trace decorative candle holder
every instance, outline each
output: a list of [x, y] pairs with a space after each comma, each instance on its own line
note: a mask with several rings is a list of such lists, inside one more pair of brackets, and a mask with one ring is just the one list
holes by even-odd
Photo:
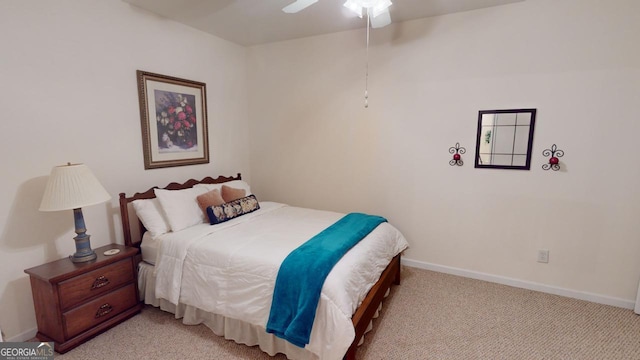
[[460, 143], [456, 143], [455, 147], [451, 147], [449, 150], [449, 154], [453, 154], [453, 158], [450, 160], [449, 164], [452, 166], [456, 165], [461, 166], [464, 164], [461, 158], [461, 154], [463, 154], [467, 151], [464, 147], [460, 147]]
[[548, 163], [542, 165], [543, 170], [547, 170], [551, 169], [557, 172], [560, 168], [559, 161], [559, 157], [564, 156], [564, 151], [557, 149], [556, 144], [553, 144], [551, 149], [545, 149], [542, 153], [543, 156], [550, 156]]

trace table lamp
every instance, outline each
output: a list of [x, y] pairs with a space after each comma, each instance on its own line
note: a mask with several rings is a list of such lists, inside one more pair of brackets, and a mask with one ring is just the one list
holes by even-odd
[[87, 166], [83, 164], [75, 164], [67, 163], [67, 165], [53, 167], [46, 186], [39, 210], [44, 211], [57, 211], [73, 209], [74, 215], [76, 238], [74, 236], [76, 252], [70, 256], [71, 261], [78, 263], [90, 261], [96, 259], [97, 255], [92, 249], [90, 243], [90, 235], [86, 234], [86, 228], [81, 207], [107, 202], [111, 197]]

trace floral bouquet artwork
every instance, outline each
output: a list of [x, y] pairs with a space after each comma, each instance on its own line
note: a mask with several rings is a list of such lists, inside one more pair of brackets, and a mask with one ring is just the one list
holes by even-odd
[[160, 153], [171, 152], [198, 151], [196, 119], [195, 104], [195, 96], [187, 94], [158, 90], [154, 90], [156, 114], [158, 143], [158, 150]]
[[137, 70], [138, 93], [140, 108], [140, 113], [144, 162], [145, 169], [151, 169], [168, 167], [209, 163], [208, 131], [206, 97], [206, 87], [205, 83]]

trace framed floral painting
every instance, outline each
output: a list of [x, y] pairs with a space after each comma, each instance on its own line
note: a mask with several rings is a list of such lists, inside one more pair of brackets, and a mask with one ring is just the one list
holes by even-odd
[[209, 159], [206, 96], [206, 84], [199, 82], [137, 70], [137, 77], [140, 108], [144, 162], [145, 169], [150, 169], [177, 166], [209, 163]]

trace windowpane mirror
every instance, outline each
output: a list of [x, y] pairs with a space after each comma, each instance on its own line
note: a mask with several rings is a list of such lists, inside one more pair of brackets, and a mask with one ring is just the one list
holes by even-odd
[[536, 109], [514, 109], [512, 110], [491, 110], [479, 111], [476, 149], [475, 168], [515, 169], [522, 170], [530, 170], [530, 165]]

